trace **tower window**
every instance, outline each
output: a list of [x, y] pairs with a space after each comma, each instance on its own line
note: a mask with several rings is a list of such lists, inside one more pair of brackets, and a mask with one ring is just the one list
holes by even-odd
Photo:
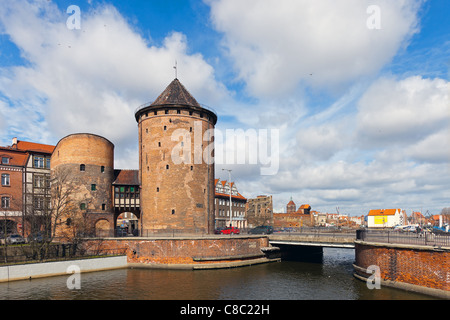
[[105, 171], [105, 166], [101, 166], [101, 173], [104, 173]]
[[158, 142], [158, 147], [161, 147], [161, 142]]
[[155, 188], [157, 189], [157, 192], [159, 192], [159, 187]]
[[85, 170], [85, 164], [80, 164], [80, 171], [84, 172]]
[[175, 210], [173, 208], [171, 212], [172, 214], [173, 216], [175, 214]]
[[168, 130], [167, 129], [167, 126], [164, 126], [164, 131]]
[[166, 165], [166, 169], [169, 169], [169, 165]]
[[190, 170], [193, 171], [193, 166], [190, 166]]
[[105, 211], [106, 209], [106, 204], [103, 203], [102, 206], [102, 210]]
[[180, 114], [182, 112], [179, 110], [177, 110], [177, 114]]
[[96, 191], [96, 184], [91, 184], [91, 191]]

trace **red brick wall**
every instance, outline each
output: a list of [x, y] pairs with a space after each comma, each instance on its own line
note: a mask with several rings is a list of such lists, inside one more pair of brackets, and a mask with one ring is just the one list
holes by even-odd
[[256, 254], [261, 254], [261, 247], [269, 247], [268, 237], [251, 237], [247, 238], [235, 237], [210, 237], [212, 238], [154, 239], [134, 239], [120, 238], [109, 240], [101, 240], [96, 243], [92, 242], [87, 245], [93, 249], [98, 248], [99, 245], [102, 249], [116, 249], [127, 248], [128, 263], [148, 263], [152, 262], [167, 263], [193, 263], [193, 258], [206, 257], [229, 257], [241, 255]]
[[379, 266], [382, 280], [387, 280], [406, 283], [436, 289], [450, 291], [450, 285], [449, 281], [450, 273], [450, 253], [448, 250], [442, 251], [411, 249], [390, 247], [374, 246], [356, 243], [355, 246], [355, 265], [365, 269], [372, 265]]

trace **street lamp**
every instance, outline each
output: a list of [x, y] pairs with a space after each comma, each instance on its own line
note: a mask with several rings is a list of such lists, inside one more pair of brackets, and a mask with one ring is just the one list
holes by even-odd
[[233, 170], [227, 169], [222, 169], [222, 171], [228, 171], [229, 177], [229, 181], [228, 179], [229, 185], [229, 190], [230, 204], [229, 202], [230, 208], [229, 212], [230, 214], [230, 228], [232, 225], [232, 206], [231, 189], [231, 171]]

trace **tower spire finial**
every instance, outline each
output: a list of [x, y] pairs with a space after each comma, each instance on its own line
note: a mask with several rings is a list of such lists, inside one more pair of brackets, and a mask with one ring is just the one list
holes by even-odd
[[177, 60], [175, 60], [175, 65], [173, 67], [175, 70], [175, 79], [177, 79]]

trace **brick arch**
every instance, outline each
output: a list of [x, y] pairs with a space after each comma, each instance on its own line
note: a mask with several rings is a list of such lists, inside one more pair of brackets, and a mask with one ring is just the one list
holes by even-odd
[[98, 218], [94, 223], [94, 227], [95, 235], [100, 237], [105, 236], [110, 236], [111, 230], [111, 224], [112, 222], [105, 218]]

